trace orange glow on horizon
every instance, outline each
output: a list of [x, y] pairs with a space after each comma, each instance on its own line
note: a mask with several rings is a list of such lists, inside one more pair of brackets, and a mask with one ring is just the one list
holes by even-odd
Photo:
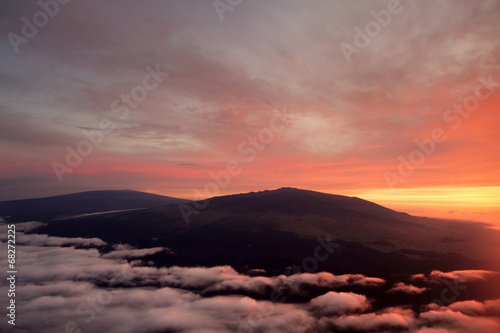
[[372, 201], [386, 207], [413, 215], [440, 218], [474, 221], [490, 223], [500, 229], [500, 186], [486, 186], [482, 187], [427, 187], [407, 189], [396, 189], [392, 190], [382, 189], [372, 189], [368, 190], [348, 191], [349, 195], [357, 196], [366, 200]]

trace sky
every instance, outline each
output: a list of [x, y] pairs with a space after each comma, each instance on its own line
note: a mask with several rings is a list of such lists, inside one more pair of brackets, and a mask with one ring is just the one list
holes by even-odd
[[500, 223], [500, 156], [497, 131], [500, 126], [500, 3], [496, 1], [307, 1], [247, 0], [219, 1], [115, 1], [97, 2], [50, 0], [0, 2], [0, 201], [55, 195], [91, 190], [131, 189], [190, 199], [292, 186], [324, 192], [356, 196], [411, 214]]

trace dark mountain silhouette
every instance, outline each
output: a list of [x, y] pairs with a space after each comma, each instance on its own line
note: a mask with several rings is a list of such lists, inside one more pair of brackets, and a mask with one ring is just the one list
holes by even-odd
[[[500, 231], [489, 229], [487, 224], [417, 217], [395, 211], [359, 198], [336, 195], [292, 188], [283, 188], [276, 190], [217, 197], [210, 199], [207, 208], [190, 216], [190, 223], [194, 226], [213, 223], [241, 228], [256, 228], [289, 231], [302, 237], [314, 238], [318, 236], [325, 237], [329, 235], [335, 239], [357, 242], [382, 251], [391, 251], [404, 249], [418, 251], [422, 249], [444, 253], [453, 252], [471, 257], [479, 257], [488, 256], [487, 248], [498, 245]], [[195, 204], [185, 205], [195, 208]]]
[[150, 208], [172, 204], [177, 204], [189, 201], [187, 200], [169, 197], [153, 194], [130, 190], [108, 190], [104, 191], [91, 191], [50, 197], [0, 202], [0, 216], [8, 217], [8, 221], [47, 220], [68, 217], [73, 215], [77, 215], [118, 210], [126, 210], [142, 208]]
[[[416, 217], [394, 211], [362, 199], [291, 188], [284, 188], [276, 190], [216, 197], [203, 202], [184, 202], [180, 204], [67, 219], [43, 220], [49, 224], [34, 231], [57, 236], [78, 237], [98, 237], [110, 243], [126, 243], [140, 247], [166, 246], [174, 252], [160, 253], [147, 258], [159, 265], [203, 266], [230, 265], [241, 271], [260, 267], [276, 274], [282, 273], [287, 267], [295, 265], [301, 266], [306, 258], [312, 257], [320, 239], [335, 242], [335, 251], [329, 255], [327, 260], [316, 262], [315, 270], [325, 270], [335, 273], [360, 273], [384, 276], [393, 274], [429, 272], [434, 269], [448, 270], [459, 269], [499, 269], [499, 256], [500, 232], [481, 224]], [[69, 212], [59, 210], [55, 199], [52, 215], [63, 215]], [[132, 200], [131, 204], [113, 208], [129, 208], [146, 206]], [[187, 222], [182, 212], [190, 217]], [[111, 201], [106, 209], [111, 209]], [[205, 207], [199, 211], [195, 207]]]

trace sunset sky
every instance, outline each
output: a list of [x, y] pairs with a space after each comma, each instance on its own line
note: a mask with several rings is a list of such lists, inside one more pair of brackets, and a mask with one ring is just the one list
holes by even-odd
[[[210, 196], [279, 188], [288, 186], [359, 197], [412, 214], [500, 223], [500, 7], [499, 1], [302, 1], [252, 0], [214, 1], [112, 1], [102, 2], [70, 1], [66, 4], [46, 0], [52, 7], [43, 8], [35, 1], [3, 1], [0, 6], [0, 201], [103, 189], [132, 189], [191, 199], [198, 192]], [[85, 155], [67, 162], [68, 150]]]

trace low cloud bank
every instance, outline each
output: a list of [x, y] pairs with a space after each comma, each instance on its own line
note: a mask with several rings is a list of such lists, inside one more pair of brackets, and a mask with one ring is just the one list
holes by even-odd
[[[241, 291], [265, 295], [272, 291], [284, 290], [299, 294], [310, 286], [321, 288], [383, 288], [386, 284], [386, 280], [357, 274], [336, 275], [326, 272], [273, 276], [275, 277], [241, 275], [230, 266], [204, 267], [174, 267], [160, 268], [141, 265], [141, 257], [170, 250], [162, 247], [137, 249], [125, 244], [112, 245], [113, 251], [102, 254], [98, 248], [104, 243], [101, 239], [67, 238], [23, 233], [36, 225], [31, 222], [18, 230], [17, 261], [18, 268], [16, 298], [16, 329], [20, 332], [58, 333], [68, 331], [124, 333], [168, 331], [191, 332], [304, 332], [348, 330], [362, 332], [393, 331], [405, 331], [413, 333], [474, 332], [498, 333], [500, 329], [500, 299], [483, 301], [471, 300], [452, 303], [446, 306], [431, 304], [420, 314], [406, 306], [390, 307], [374, 311], [371, 305], [375, 300], [359, 293], [330, 290], [303, 303], [274, 303], [269, 300], [259, 300], [240, 294]], [[446, 272], [434, 271], [428, 275], [412, 276], [415, 282], [431, 285], [447, 279], [457, 279], [463, 282], [482, 281], [496, 273], [487, 271], [460, 271]], [[418, 296], [428, 288], [397, 282], [388, 292]], [[2, 252], [6, 247], [6, 235], [1, 234]], [[1, 257], [0, 267], [7, 267], [7, 258]], [[5, 321], [0, 324], [1, 331], [7, 325]], [[7, 283], [4, 279], [0, 284], [4, 289]], [[204, 297], [205, 293], [211, 293], [211, 297]], [[128, 262], [131, 258], [137, 261]]]

